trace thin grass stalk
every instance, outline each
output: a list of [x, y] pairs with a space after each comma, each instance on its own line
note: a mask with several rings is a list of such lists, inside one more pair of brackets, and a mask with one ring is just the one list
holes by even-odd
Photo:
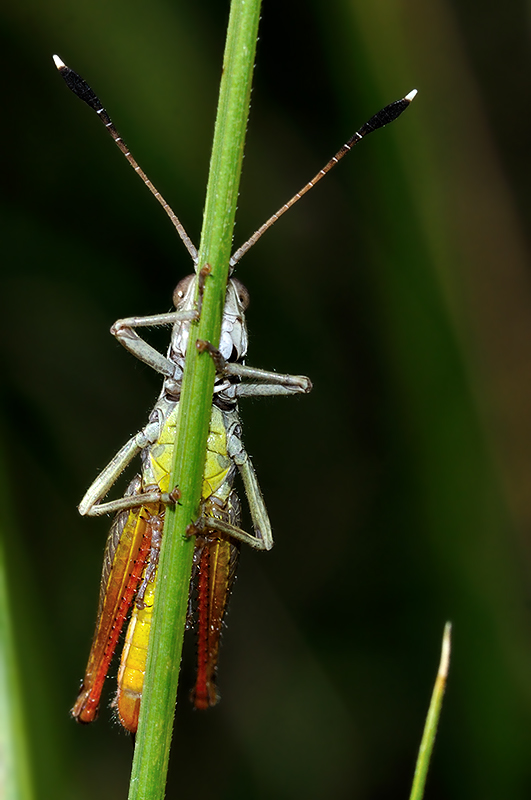
[[[8, 577], [8, 567], [4, 542], [8, 540], [8, 531], [11, 526], [5, 511], [0, 518], [0, 797], [9, 800], [31, 800], [34, 796], [29, 754], [30, 748], [25, 721], [20, 684], [20, 669], [18, 665], [14, 636], [14, 624]], [[6, 487], [4, 474], [1, 486]], [[6, 499], [2, 498], [5, 503], [4, 508], [8, 505]]]
[[451, 623], [447, 622], [444, 629], [440, 663], [432, 695], [417, 759], [412, 788], [409, 800], [422, 800], [437, 730], [448, 673], [450, 659], [451, 641]]
[[193, 552], [193, 541], [186, 537], [186, 528], [198, 514], [210, 418], [215, 371], [209, 354], [199, 354], [194, 344], [197, 338], [217, 343], [219, 339], [246, 130], [260, 9], [260, 0], [233, 0], [231, 6], [199, 254], [198, 270], [207, 263], [212, 269], [206, 281], [200, 322], [193, 326], [187, 354], [179, 412], [177, 437], [171, 485], [178, 485], [182, 494], [180, 503], [167, 511], [158, 575], [157, 597], [151, 634], [145, 684], [128, 800], [158, 800], [164, 796], [184, 632]]

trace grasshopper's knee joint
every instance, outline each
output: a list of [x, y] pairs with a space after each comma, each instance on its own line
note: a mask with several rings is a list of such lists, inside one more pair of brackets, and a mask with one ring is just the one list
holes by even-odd
[[122, 335], [125, 328], [122, 320], [118, 320], [110, 327], [110, 333], [114, 336], [118, 338]]

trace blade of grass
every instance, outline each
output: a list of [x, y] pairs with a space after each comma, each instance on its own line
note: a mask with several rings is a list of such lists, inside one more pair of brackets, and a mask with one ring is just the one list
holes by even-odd
[[180, 504], [167, 510], [164, 536], [158, 572], [158, 584], [143, 697], [128, 800], [152, 800], [163, 797], [169, 756], [193, 552], [193, 541], [186, 539], [186, 527], [197, 515], [200, 498], [214, 382], [214, 366], [208, 354], [199, 354], [195, 346], [196, 338], [218, 343], [228, 272], [228, 268], [247, 122], [260, 9], [260, 0], [233, 0], [231, 6], [207, 191], [198, 266], [210, 265], [211, 273], [206, 281], [200, 323], [193, 326], [188, 349], [179, 409], [179, 420], [171, 485], [178, 484], [182, 494]]
[[433, 748], [445, 689], [449, 666], [451, 645], [451, 623], [447, 622], [444, 629], [440, 663], [432, 695], [417, 759], [411, 793], [410, 800], [422, 800], [430, 761]]
[[[34, 796], [30, 768], [29, 747], [21, 697], [21, 688], [19, 679], [20, 671], [18, 667], [15, 647], [8, 580], [8, 572], [4, 542], [8, 540], [8, 528], [11, 527], [4, 509], [0, 519], [0, 797], [12, 800], [31, 800]], [[5, 476], [2, 474], [2, 487], [6, 486]], [[2, 508], [9, 506], [6, 501]]]

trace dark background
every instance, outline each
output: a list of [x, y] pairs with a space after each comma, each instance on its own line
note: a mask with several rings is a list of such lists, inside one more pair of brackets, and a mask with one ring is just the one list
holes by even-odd
[[[248, 449], [253, 455], [277, 541], [272, 554], [243, 553], [220, 660], [221, 705], [204, 715], [192, 712], [186, 696], [193, 681], [194, 640], [188, 636], [176, 720], [168, 797], [383, 800], [407, 796], [438, 659], [444, 621], [454, 624], [454, 651], [450, 679], [426, 797], [435, 800], [518, 800], [531, 795], [531, 660], [529, 606], [531, 495], [531, 293], [528, 222], [531, 202], [531, 66], [529, 6], [519, 3], [323, 0], [265, 0], [263, 11], [235, 241], [237, 246], [312, 175], [372, 112], [416, 87], [420, 94], [404, 118], [367, 140], [247, 255], [236, 273], [251, 291], [249, 364], [310, 375], [315, 387], [310, 397], [248, 401], [242, 409]], [[109, 520], [80, 520], [75, 507], [92, 479], [127, 438], [142, 426], [160, 388], [160, 379], [125, 353], [107, 332], [115, 318], [170, 310], [172, 288], [192, 267], [169, 222], [88, 109], [68, 92], [50, 61], [55, 51], [93, 85], [137, 159], [198, 242], [229, 3], [206, 1], [5, 0], [0, 15], [2, 74], [1, 206], [2, 514], [24, 691], [40, 798], [125, 798], [132, 750], [108, 709], [116, 665], [98, 723], [85, 729], [68, 719], [92, 636], [102, 552]], [[164, 350], [167, 333], [153, 338]]]

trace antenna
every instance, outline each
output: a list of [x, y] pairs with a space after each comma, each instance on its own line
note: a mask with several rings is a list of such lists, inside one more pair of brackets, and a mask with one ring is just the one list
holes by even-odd
[[66, 66], [58, 56], [54, 54], [53, 59], [59, 72], [65, 81], [69, 89], [96, 112], [107, 130], [121, 151], [147, 187], [161, 205], [171, 220], [187, 250], [196, 264], [198, 255], [196, 248], [189, 237], [180, 221], [163, 197], [140, 167], [134, 158], [112, 122], [106, 110], [97, 96], [89, 85], [74, 71]]
[[262, 225], [232, 256], [229, 263], [231, 270], [242, 257], [274, 223], [304, 195], [311, 189], [366, 135], [384, 126], [398, 118], [409, 105], [416, 95], [418, 90], [412, 90], [402, 99], [389, 104], [368, 120], [340, 149], [316, 175], [297, 193]]
[[[241, 246], [237, 249], [230, 259], [231, 272], [243, 256], [279, 218], [309, 191], [365, 136], [397, 119], [409, 105], [417, 94], [417, 90], [412, 90], [402, 99], [389, 104], [373, 116], [356, 132], [309, 182], [275, 213]], [[98, 97], [84, 79], [66, 65], [58, 56], [54, 54], [53, 59], [57, 68], [70, 90], [94, 110], [121, 151], [144, 183], [161, 205], [172, 222], [193, 261], [197, 264], [198, 252], [177, 216], [138, 164], [123, 141]]]

